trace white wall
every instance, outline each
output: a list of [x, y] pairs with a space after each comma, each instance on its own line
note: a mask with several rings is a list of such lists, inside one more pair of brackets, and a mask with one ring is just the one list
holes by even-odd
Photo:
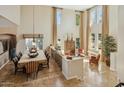
[[1, 15], [9, 20], [14, 23], [18, 25], [20, 24], [20, 6], [18, 5], [1, 5], [0, 8], [0, 15]]
[[109, 7], [109, 35], [111, 35], [115, 37], [116, 38], [117, 38], [118, 26], [118, 6], [112, 5], [110, 6]]
[[76, 37], [79, 37], [79, 30], [77, 29], [76, 22], [76, 12], [72, 10], [64, 9], [62, 12], [62, 20], [61, 31], [59, 35], [60, 35], [60, 38], [62, 34], [67, 36], [67, 33], [71, 34], [72, 32], [75, 40]]
[[117, 36], [118, 40], [118, 47], [117, 60], [117, 72], [122, 83], [123, 81], [124, 83], [124, 6], [118, 6], [118, 30], [117, 34], [118, 38]]
[[124, 11], [124, 6], [109, 6], [109, 35], [110, 35], [114, 36], [117, 40], [118, 49], [117, 53], [116, 58], [113, 57], [113, 59], [116, 59], [115, 62], [116, 60], [115, 65], [116, 65], [115, 67], [115, 71], [117, 71], [117, 75], [121, 82], [124, 82], [124, 72], [123, 74], [124, 68], [124, 64], [123, 59], [124, 61], [124, 55], [123, 57], [124, 53], [124, 42], [123, 44], [124, 40], [124, 20], [123, 22], [124, 18], [124, 13], [123, 9]]
[[[51, 19], [52, 15], [52, 11], [51, 7], [45, 6], [35, 6], [34, 11], [35, 12], [34, 15], [35, 19], [34, 17], [35, 33], [36, 34], [42, 34], [44, 35], [43, 44], [43, 48], [46, 48], [52, 41], [52, 17]], [[29, 34], [33, 34], [33, 6], [21, 6], [21, 23], [19, 29], [19, 31], [17, 33], [17, 38], [20, 35], [24, 34], [22, 33]], [[18, 40], [17, 49], [19, 51], [25, 48], [24, 44], [24, 40], [20, 39], [22, 40]]]
[[0, 34], [12, 34], [16, 35], [17, 29], [17, 25], [13, 23], [7, 19], [1, 16], [0, 17]]
[[[113, 36], [117, 41], [117, 39], [118, 34], [117, 36], [118, 29], [118, 6], [113, 5], [115, 6], [112, 5], [110, 6], [109, 7], [109, 35]], [[110, 69], [114, 71], [117, 71], [117, 52], [113, 52], [115, 53], [111, 53], [110, 58]]]

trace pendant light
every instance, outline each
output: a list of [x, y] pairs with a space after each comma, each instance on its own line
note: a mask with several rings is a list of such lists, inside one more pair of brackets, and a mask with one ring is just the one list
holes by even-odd
[[34, 34], [35, 36], [34, 29], [35, 31], [34, 19], [34, 10], [35, 6], [33, 6], [33, 40], [32, 44], [35, 48], [36, 45], [35, 38]]

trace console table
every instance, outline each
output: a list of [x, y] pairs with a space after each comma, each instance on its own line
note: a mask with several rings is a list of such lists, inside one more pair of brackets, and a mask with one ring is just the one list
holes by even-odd
[[65, 55], [62, 55], [61, 51], [57, 51], [56, 49], [52, 48], [51, 49], [51, 53], [52, 57], [58, 65], [62, 71], [63, 74], [67, 80], [74, 78], [81, 79], [82, 79], [83, 75], [83, 57], [74, 57], [70, 60], [71, 59], [67, 59]]
[[83, 76], [83, 57], [73, 57], [72, 60], [70, 60], [65, 57], [63, 57], [62, 60], [62, 72], [66, 79], [68, 80], [74, 78], [80, 79], [81, 80]]

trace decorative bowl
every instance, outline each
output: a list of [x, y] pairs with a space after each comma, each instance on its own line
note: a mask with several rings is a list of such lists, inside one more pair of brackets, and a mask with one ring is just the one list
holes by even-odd
[[30, 53], [27, 55], [31, 58], [34, 58], [38, 56], [38, 55], [37, 51], [36, 53]]

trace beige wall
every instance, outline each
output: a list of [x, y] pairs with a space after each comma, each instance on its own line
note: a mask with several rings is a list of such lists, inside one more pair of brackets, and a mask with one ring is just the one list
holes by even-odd
[[[43, 48], [46, 48], [51, 42], [52, 44], [52, 23], [51, 25], [52, 21], [52, 8], [47, 6], [35, 6], [35, 20], [34, 18], [35, 22], [35, 33], [39, 34], [43, 34], [44, 36], [43, 44]], [[76, 12], [73, 10], [63, 9], [62, 12], [62, 20], [61, 25], [58, 26], [57, 38], [60, 38], [63, 44], [62, 43], [63, 47], [64, 41], [67, 37], [67, 33], [69, 33], [71, 35], [72, 32], [75, 40], [76, 37], [79, 37], [79, 26], [76, 26]], [[17, 37], [20, 38], [20, 35], [24, 34], [22, 33], [32, 34], [33, 32], [32, 28], [33, 26], [33, 7], [31, 6], [21, 6], [21, 25], [20, 23], [19, 31], [17, 33]], [[24, 44], [24, 40], [19, 40], [18, 38], [17, 50], [20, 51], [20, 50], [25, 51], [21, 49], [25, 49], [20, 47], [25, 47]]]
[[20, 6], [18, 5], [1, 5], [0, 8], [0, 34], [7, 34], [5, 33], [12, 34], [16, 34], [17, 30], [17, 28], [20, 24]]
[[0, 8], [0, 15], [1, 15], [9, 20], [14, 23], [18, 25], [20, 24], [20, 6], [18, 5], [1, 5]]
[[[52, 11], [51, 7], [45, 6], [35, 6], [34, 9], [34, 22], [35, 34], [42, 34], [44, 35], [43, 44], [43, 48], [46, 48], [50, 43], [51, 45], [52, 39], [52, 17], [51, 19], [52, 15]], [[28, 34], [33, 34], [33, 6], [21, 6], [21, 21], [19, 29], [18, 27], [17, 37], [21, 35], [21, 37], [23, 33]], [[21, 51], [19, 50], [24, 51], [23, 49], [25, 48], [24, 44], [24, 40], [19, 40], [18, 38], [17, 50], [19, 51]]]
[[16, 35], [17, 28], [15, 27], [2, 27], [4, 28], [0, 27], [0, 34], [12, 34]]

